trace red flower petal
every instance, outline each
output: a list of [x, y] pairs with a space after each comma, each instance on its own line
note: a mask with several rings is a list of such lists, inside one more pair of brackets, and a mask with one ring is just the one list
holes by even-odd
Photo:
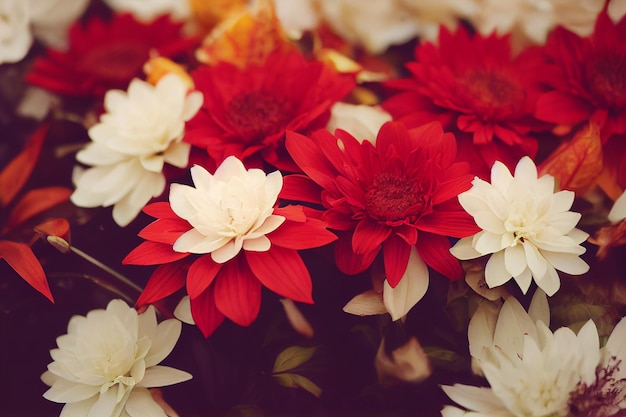
[[135, 305], [140, 306], [154, 303], [174, 293], [182, 288], [185, 284], [186, 277], [189, 264], [187, 260], [178, 261], [166, 264], [160, 266], [155, 269], [138, 299]]
[[34, 288], [51, 301], [54, 302], [45, 274], [41, 265], [29, 246], [22, 243], [7, 241], [0, 241], [0, 259], [4, 259], [15, 271], [19, 275]]
[[190, 304], [192, 316], [197, 326], [206, 338], [210, 336], [224, 320], [224, 315], [219, 311], [215, 305], [213, 287], [211, 286], [195, 299], [191, 299]]
[[452, 280], [459, 279], [464, 275], [459, 260], [452, 255], [449, 250], [451, 246], [449, 241], [446, 237], [429, 233], [420, 233], [416, 246], [418, 252], [420, 256], [427, 265]]
[[458, 207], [458, 201], [452, 200], [448, 200], [446, 203], [438, 205], [436, 209], [431, 214], [424, 216], [418, 221], [417, 226], [418, 230], [424, 231], [436, 234], [458, 238], [466, 237], [476, 233], [481, 230], [475, 223], [472, 217], [466, 212]]
[[279, 195], [279, 199], [297, 201], [315, 204], [321, 204], [321, 196], [322, 188], [308, 177], [301, 175], [295, 174], [293, 175], [289, 175], [283, 178], [283, 186]]
[[138, 236], [146, 240], [171, 245], [173, 245], [180, 236], [192, 228], [187, 221], [179, 218], [161, 218], [151, 223], [139, 232]]
[[340, 234], [335, 247], [335, 258], [338, 269], [344, 273], [350, 275], [355, 275], [365, 271], [373, 262], [380, 250], [380, 247], [374, 250], [364, 254], [358, 254], [353, 251], [352, 246], [352, 234], [347, 233]]
[[176, 261], [186, 257], [189, 253], [174, 252], [171, 245], [155, 242], [147, 241], [142, 243], [130, 252], [122, 261], [123, 264], [146, 265], [151, 265], [162, 264]]
[[392, 288], [395, 288], [400, 281], [406, 269], [408, 263], [411, 247], [403, 239], [393, 233], [383, 244], [383, 250], [385, 274], [387, 281]]
[[375, 250], [389, 237], [392, 229], [386, 225], [367, 218], [357, 224], [352, 239], [352, 247], [355, 253], [359, 254], [363, 254], [371, 252]]
[[308, 303], [313, 303], [312, 294], [312, 284], [309, 272], [297, 251], [276, 246], [272, 246], [268, 252], [244, 252], [250, 268], [254, 274], [264, 286], [278, 294], [293, 300]]
[[236, 258], [224, 264], [214, 284], [214, 298], [217, 309], [234, 322], [242, 326], [248, 326], [253, 323], [259, 313], [261, 302], [261, 284], [245, 262], [245, 258], [241, 257]]
[[46, 187], [28, 191], [17, 203], [11, 212], [8, 221], [1, 233], [6, 233], [27, 220], [67, 200], [73, 191], [64, 187]]
[[305, 223], [291, 221], [287, 220], [277, 229], [267, 235], [273, 245], [296, 250], [308, 249], [323, 246], [332, 242], [338, 238], [335, 235], [326, 229], [326, 223], [322, 221], [314, 219], [307, 219]]
[[210, 286], [219, 272], [223, 265], [213, 261], [210, 255], [207, 254], [200, 257], [192, 263], [187, 274], [187, 291], [191, 299], [193, 299], [200, 295], [204, 290]]
[[575, 96], [564, 92], [552, 91], [544, 94], [537, 100], [535, 114], [536, 118], [549, 122], [563, 124], [573, 124], [588, 119], [593, 112], [593, 107], [587, 102], [581, 98]]
[[158, 202], [146, 205], [143, 209], [143, 212], [147, 214], [152, 217], [157, 218], [164, 219], [162, 218], [180, 219], [173, 211], [170, 206], [169, 202]]
[[[336, 172], [334, 168], [329, 163], [315, 141], [303, 135], [293, 132], [288, 131], [286, 134], [286, 147], [291, 157], [307, 175], [323, 188], [334, 188], [334, 179]], [[315, 132], [314, 137], [326, 134], [321, 132]]]
[[32, 134], [23, 150], [12, 160], [8, 163], [0, 173], [0, 205], [5, 206], [9, 204], [26, 182], [32, 172], [39, 157], [44, 140], [48, 132], [50, 123], [44, 123]]

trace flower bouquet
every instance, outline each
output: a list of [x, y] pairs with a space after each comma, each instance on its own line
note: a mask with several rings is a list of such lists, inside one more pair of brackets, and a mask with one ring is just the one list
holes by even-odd
[[388, 1], [264, 0], [73, 0], [5, 0], [0, 3], [0, 259], [0, 367], [4, 381], [2, 410], [12, 416], [392, 416], [605, 417], [626, 415], [626, 126], [626, 0], [511, 2], [491, 0]]

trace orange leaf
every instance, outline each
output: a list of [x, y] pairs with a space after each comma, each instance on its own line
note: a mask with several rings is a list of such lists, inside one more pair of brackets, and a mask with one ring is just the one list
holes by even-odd
[[205, 32], [205, 33], [215, 28], [220, 23], [237, 12], [240, 12], [246, 8], [247, 0], [189, 0], [189, 3], [193, 19]]
[[49, 124], [43, 124], [32, 134], [24, 148], [0, 173], [0, 206], [5, 206], [9, 204], [27, 181], [34, 168], [39, 156], [45, 138], [49, 128]]
[[620, 221], [620, 223], [600, 228], [593, 237], [591, 237], [587, 240], [592, 244], [597, 245], [598, 249], [596, 255], [599, 260], [605, 259], [609, 252], [610, 248], [626, 244], [626, 220]]
[[540, 174], [551, 174], [556, 178], [559, 188], [571, 190], [582, 195], [591, 189], [603, 170], [602, 148], [599, 125], [590, 122], [587, 127], [580, 129], [572, 140], [559, 146], [539, 167]]
[[196, 52], [196, 56], [199, 61], [210, 65], [214, 65], [219, 62], [228, 62], [241, 67], [249, 65], [260, 65], [264, 63], [268, 55], [274, 52], [287, 52], [295, 49], [294, 45], [287, 41], [279, 21], [275, 13], [273, 3], [269, 0], [261, 0], [256, 3], [256, 11], [243, 11], [225, 21], [206, 37], [202, 45]]
[[22, 243], [7, 241], [0, 241], [0, 257], [6, 260], [7, 262], [15, 271], [19, 275], [34, 288], [49, 299], [50, 301], [54, 302], [45, 274], [41, 265], [29, 246]]
[[40, 224], [35, 227], [35, 231], [45, 237], [52, 236], [60, 237], [67, 242], [70, 242], [70, 225], [67, 219], [61, 218], [55, 218], [46, 221]]
[[53, 207], [62, 202], [67, 201], [72, 192], [69, 188], [55, 186], [31, 190], [22, 197], [16, 205], [10, 214], [7, 223], [1, 233], [6, 233], [21, 224], [25, 221]]

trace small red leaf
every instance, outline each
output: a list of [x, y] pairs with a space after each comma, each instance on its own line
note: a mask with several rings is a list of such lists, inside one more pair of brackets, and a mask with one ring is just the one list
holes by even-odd
[[73, 190], [63, 187], [57, 187], [55, 186], [36, 189], [28, 191], [17, 203], [11, 212], [7, 223], [1, 233], [6, 233], [31, 218], [69, 199]]
[[15, 271], [19, 275], [34, 288], [49, 299], [50, 301], [54, 302], [45, 274], [41, 265], [29, 246], [22, 243], [7, 241], [0, 241], [0, 259], [4, 259]]
[[31, 136], [23, 150], [0, 172], [0, 205], [5, 206], [10, 203], [27, 181], [34, 168], [40, 154], [42, 146], [50, 125], [47, 123], [40, 126]]
[[55, 218], [46, 221], [36, 226], [35, 229], [36, 232], [43, 235], [44, 237], [53, 236], [59, 237], [68, 242], [71, 242], [70, 235], [70, 225], [68, 220], [63, 218]]

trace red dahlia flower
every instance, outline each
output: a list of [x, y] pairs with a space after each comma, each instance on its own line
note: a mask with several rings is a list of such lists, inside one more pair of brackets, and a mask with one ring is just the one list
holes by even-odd
[[297, 250], [322, 246], [336, 239], [321, 220], [307, 217], [302, 206], [275, 207], [283, 183], [281, 174], [277, 171], [267, 175], [260, 169], [246, 169], [238, 159], [231, 155], [220, 165], [213, 176], [198, 164], [190, 169], [195, 188], [187, 185], [172, 184], [168, 203], [162, 202], [149, 205], [143, 211], [158, 219], [141, 231], [139, 236], [147, 240], [131, 252], [122, 262], [129, 264], [152, 265], [162, 264], [153, 273], [137, 304], [142, 305], [152, 303], [174, 293], [185, 286], [191, 302], [191, 314], [203, 334], [208, 337], [226, 317], [239, 325], [248, 326], [256, 319], [260, 308], [262, 286], [293, 300], [312, 304], [312, 282], [308, 271]]
[[190, 50], [200, 40], [193, 38], [181, 38], [182, 23], [173, 23], [167, 15], [158, 18], [149, 23], [138, 22], [131, 14], [118, 14], [107, 20], [97, 16], [84, 23], [76, 22], [69, 31], [69, 48], [66, 52], [48, 48], [47, 55], [36, 60], [31, 71], [27, 76], [28, 82], [56, 93], [74, 96], [92, 96], [101, 97], [110, 89], [126, 89], [131, 79], [142, 74], [142, 67], [152, 54], [168, 57], [176, 57]]
[[[382, 249], [386, 279], [391, 287], [395, 288], [407, 270], [425, 270], [412, 267], [411, 262], [422, 262], [451, 279], [459, 278], [463, 274], [459, 262], [449, 253], [450, 243], [447, 237], [466, 237], [479, 230], [471, 218], [462, 208], [457, 199], [458, 194], [470, 188], [473, 177], [468, 171], [468, 163], [456, 162], [456, 142], [452, 133], [444, 133], [440, 124], [436, 122], [409, 130], [400, 122], [388, 122], [379, 130], [375, 146], [366, 140], [360, 143], [348, 133], [337, 129], [335, 136], [324, 130], [314, 132], [310, 138], [291, 132], [287, 133], [287, 148], [296, 163], [320, 188], [307, 184], [308, 179], [300, 175], [287, 176], [281, 197], [321, 204], [326, 210], [321, 218], [328, 223], [328, 228], [340, 231], [335, 253], [337, 266], [346, 274], [355, 274], [367, 270]], [[411, 257], [412, 247], [417, 250]], [[427, 274], [420, 279], [429, 280]]]
[[242, 69], [230, 63], [222, 62], [213, 67], [205, 66], [192, 73], [196, 88], [204, 94], [204, 104], [196, 116], [187, 123], [185, 141], [205, 149], [219, 163], [231, 154], [253, 166], [262, 166], [262, 160], [277, 168], [293, 172], [296, 168], [284, 149], [285, 130], [307, 133], [312, 130], [324, 127], [330, 116], [329, 108], [351, 91], [354, 85], [353, 77], [338, 74], [320, 62], [308, 62], [299, 52], [287, 53], [273, 53], [262, 66], [251, 65]]
[[415, 51], [416, 61], [406, 65], [411, 74], [411, 78], [392, 80], [385, 84], [392, 89], [400, 91], [383, 102], [383, 106], [395, 119], [403, 122], [409, 127], [415, 127], [438, 119], [446, 130], [451, 130], [461, 142], [460, 146], [472, 150], [479, 144], [478, 151], [489, 168], [496, 159], [514, 165], [522, 155], [535, 156], [537, 143], [530, 133], [543, 125], [533, 118], [535, 100], [539, 93], [536, 77], [541, 60], [535, 49], [529, 49], [516, 57], [512, 56], [509, 36], [499, 37], [494, 34], [485, 38], [478, 34], [471, 36], [462, 26], [454, 34], [441, 27], [438, 45], [427, 43], [419, 45]]
[[540, 97], [537, 103], [536, 116], [540, 119], [559, 124], [572, 126], [593, 119], [602, 125], [602, 138], [605, 143], [612, 135], [626, 133], [626, 16], [615, 24], [604, 11], [598, 17], [593, 34], [583, 38], [563, 28], [556, 28], [548, 38], [545, 50], [553, 71], [547, 72], [550, 78], [546, 80], [551, 90]]

